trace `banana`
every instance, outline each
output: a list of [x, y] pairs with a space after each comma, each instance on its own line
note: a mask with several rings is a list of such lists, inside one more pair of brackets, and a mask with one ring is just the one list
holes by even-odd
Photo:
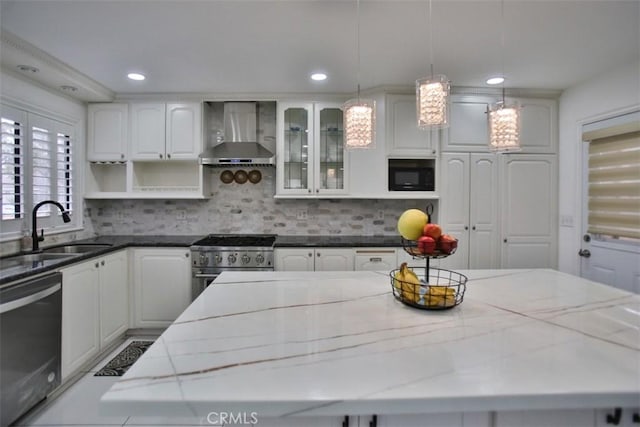
[[453, 288], [445, 286], [430, 286], [423, 296], [423, 300], [425, 305], [432, 307], [446, 307], [451, 306], [455, 304], [455, 291]]

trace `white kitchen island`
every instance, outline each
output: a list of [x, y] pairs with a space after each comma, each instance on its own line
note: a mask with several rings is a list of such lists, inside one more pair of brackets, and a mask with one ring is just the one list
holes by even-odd
[[640, 299], [638, 295], [551, 270], [461, 270], [469, 279], [463, 304], [445, 311], [425, 311], [408, 307], [393, 298], [388, 272], [248, 272], [224, 273], [206, 289], [102, 398], [104, 412], [176, 417], [205, 417], [212, 413], [256, 413], [258, 419], [328, 416], [338, 420], [347, 415], [380, 416], [378, 425], [402, 425], [388, 420], [396, 414], [463, 413], [493, 415], [455, 425], [500, 425], [498, 412], [524, 410], [578, 410], [640, 406]]

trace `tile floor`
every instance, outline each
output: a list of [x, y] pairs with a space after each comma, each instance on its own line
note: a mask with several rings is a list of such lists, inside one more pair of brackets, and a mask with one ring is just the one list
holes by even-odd
[[150, 426], [189, 426], [212, 425], [203, 420], [197, 418], [185, 419], [174, 418], [168, 419], [157, 417], [111, 416], [100, 413], [100, 398], [118, 378], [106, 376], [97, 378], [93, 375], [133, 340], [143, 340], [151, 337], [129, 337], [125, 342], [90, 369], [84, 372], [79, 380], [55, 398], [43, 402], [11, 426], [75, 427]]

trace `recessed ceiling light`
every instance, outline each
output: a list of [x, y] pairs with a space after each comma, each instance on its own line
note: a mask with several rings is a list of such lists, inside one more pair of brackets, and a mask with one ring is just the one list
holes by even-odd
[[323, 81], [327, 79], [327, 74], [323, 73], [315, 73], [311, 75], [311, 79], [315, 81]]
[[33, 73], [37, 73], [39, 70], [36, 68], [32, 66], [26, 65], [18, 65], [17, 67], [20, 71]]
[[129, 79], [139, 81], [145, 80], [146, 77], [142, 74], [138, 73], [129, 73], [127, 76]]
[[505, 79], [502, 77], [492, 77], [487, 80], [486, 83], [490, 85], [495, 85], [503, 83]]

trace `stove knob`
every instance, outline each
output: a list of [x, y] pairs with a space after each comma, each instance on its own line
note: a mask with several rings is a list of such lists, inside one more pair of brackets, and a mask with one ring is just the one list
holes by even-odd
[[215, 262], [216, 264], [220, 264], [222, 261], [222, 256], [220, 254], [216, 254], [215, 257]]
[[262, 264], [264, 261], [264, 256], [262, 254], [258, 254], [255, 258], [256, 263], [258, 264]]
[[235, 254], [230, 254], [228, 257], [228, 263], [230, 264], [234, 264], [236, 262], [237, 258]]
[[200, 265], [207, 265], [208, 263], [208, 258], [204, 253], [200, 253], [199, 257], [200, 263]]
[[250, 261], [250, 257], [246, 254], [244, 254], [241, 258], [242, 265], [243, 264], [248, 264]]

